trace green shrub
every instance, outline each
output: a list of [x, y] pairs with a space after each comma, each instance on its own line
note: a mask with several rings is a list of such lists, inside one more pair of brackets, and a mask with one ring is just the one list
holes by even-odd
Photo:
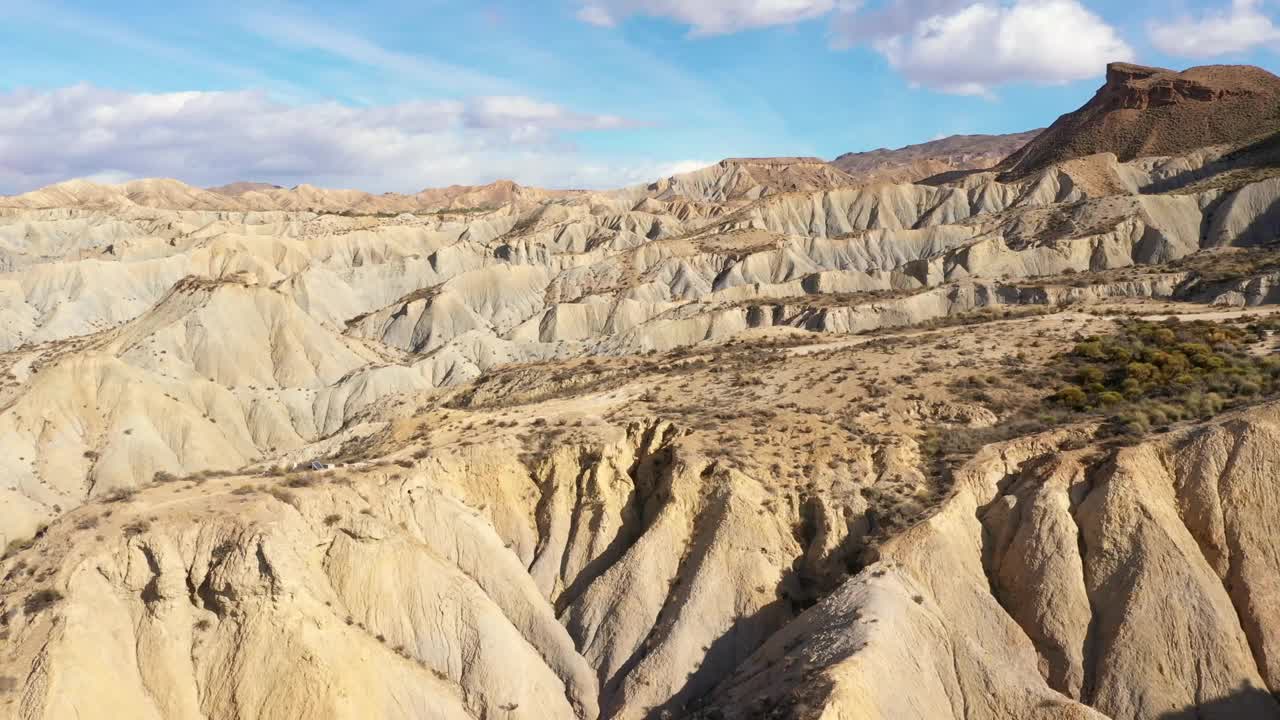
[[1090, 365], [1082, 368], [1078, 375], [1078, 379], [1082, 385], [1089, 385], [1098, 383], [1102, 383], [1105, 379], [1105, 372], [1099, 367]]
[[1059, 403], [1076, 408], [1083, 408], [1087, 406], [1089, 398], [1087, 393], [1079, 387], [1075, 386], [1069, 386], [1057, 392], [1052, 398]]
[[1254, 351], [1254, 346], [1267, 339], [1270, 327], [1264, 330], [1203, 321], [1154, 323], [1132, 320], [1123, 322], [1114, 335], [1087, 337], [1062, 358], [1062, 375], [1076, 381], [1051, 396], [1051, 402], [1078, 411], [1106, 409], [1114, 426], [1124, 432], [1140, 432], [1181, 420], [1207, 417], [1240, 403], [1280, 393], [1280, 359]]
[[1083, 357], [1096, 360], [1101, 360], [1105, 359], [1105, 351], [1101, 343], [1097, 341], [1090, 341], [1077, 344], [1074, 350], [1074, 354]]

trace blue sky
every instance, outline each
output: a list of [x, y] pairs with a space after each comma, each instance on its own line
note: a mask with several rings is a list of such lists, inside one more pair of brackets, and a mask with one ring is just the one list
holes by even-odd
[[171, 3], [5, 0], [0, 15], [0, 192], [18, 192], [75, 176], [110, 181], [161, 174], [204, 185], [243, 179], [402, 191], [504, 178], [540, 185], [606, 187], [644, 181], [733, 155], [815, 155], [829, 159], [843, 152], [899, 146], [957, 133], [1004, 133], [1042, 126], [1086, 101], [1100, 83], [1105, 62], [1115, 58], [1174, 67], [1211, 63], [1249, 63], [1280, 71], [1279, 0], [773, 0], [566, 0], [467, 2], [432, 0], [362, 3]]

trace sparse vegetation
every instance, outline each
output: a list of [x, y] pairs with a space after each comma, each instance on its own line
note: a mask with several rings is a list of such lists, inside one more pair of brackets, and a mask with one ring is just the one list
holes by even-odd
[[150, 523], [146, 520], [141, 519], [125, 525], [122, 529], [123, 535], [127, 538], [143, 534], [150, 529]]
[[55, 605], [63, 600], [64, 596], [60, 591], [50, 588], [46, 588], [34, 592], [28, 595], [23, 602], [23, 611], [29, 616], [35, 615]]
[[1209, 417], [1226, 409], [1280, 392], [1280, 358], [1259, 351], [1259, 343], [1274, 332], [1275, 320], [1259, 321], [1246, 327], [1205, 321], [1152, 323], [1138, 320], [1122, 321], [1115, 335], [1085, 338], [1063, 357], [1066, 383], [1051, 398], [1056, 405], [1082, 413], [1105, 414], [1113, 430], [1132, 434], [1169, 426], [1171, 422]]
[[270, 494], [279, 501], [293, 506], [296, 502], [297, 498], [296, 494], [289, 490], [279, 487], [270, 489]]
[[109, 492], [103, 497], [103, 501], [107, 503], [125, 503], [133, 500], [137, 493], [137, 488], [118, 488]]
[[8, 542], [1, 557], [8, 558], [31, 547], [34, 543], [34, 538], [18, 538]]
[[284, 483], [288, 488], [306, 488], [315, 486], [319, 482], [319, 478], [315, 474], [307, 473], [292, 477]]
[[1280, 243], [1265, 246], [1246, 248], [1215, 248], [1192, 254], [1171, 263], [1161, 269], [1193, 272], [1204, 282], [1211, 283], [1242, 279], [1266, 273], [1280, 272]]

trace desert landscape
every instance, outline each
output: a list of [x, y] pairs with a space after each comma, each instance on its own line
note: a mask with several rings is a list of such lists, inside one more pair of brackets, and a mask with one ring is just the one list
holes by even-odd
[[206, 720], [305, 718], [736, 720], [1280, 718], [1280, 151], [1280, 78], [1256, 67], [1216, 65], [1178, 71], [1114, 62], [1096, 96], [1045, 129], [1009, 136], [967, 136], [838, 157], [737, 158], [617, 190], [544, 190], [507, 181], [394, 195], [245, 181], [206, 189], [175, 180], [69, 181], [0, 200], [0, 718]]

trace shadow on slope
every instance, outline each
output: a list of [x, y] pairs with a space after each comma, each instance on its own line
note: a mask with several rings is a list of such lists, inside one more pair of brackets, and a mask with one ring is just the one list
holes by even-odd
[[1140, 190], [1144, 194], [1159, 194], [1191, 190], [1205, 190], [1213, 188], [1232, 190], [1268, 177], [1271, 173], [1280, 172], [1280, 132], [1276, 132], [1243, 146], [1197, 169], [1181, 173], [1154, 183]]
[[1239, 690], [1227, 696], [1207, 701], [1197, 705], [1161, 714], [1158, 720], [1272, 720], [1280, 718], [1280, 704], [1273, 695], [1265, 690], [1242, 685]]

